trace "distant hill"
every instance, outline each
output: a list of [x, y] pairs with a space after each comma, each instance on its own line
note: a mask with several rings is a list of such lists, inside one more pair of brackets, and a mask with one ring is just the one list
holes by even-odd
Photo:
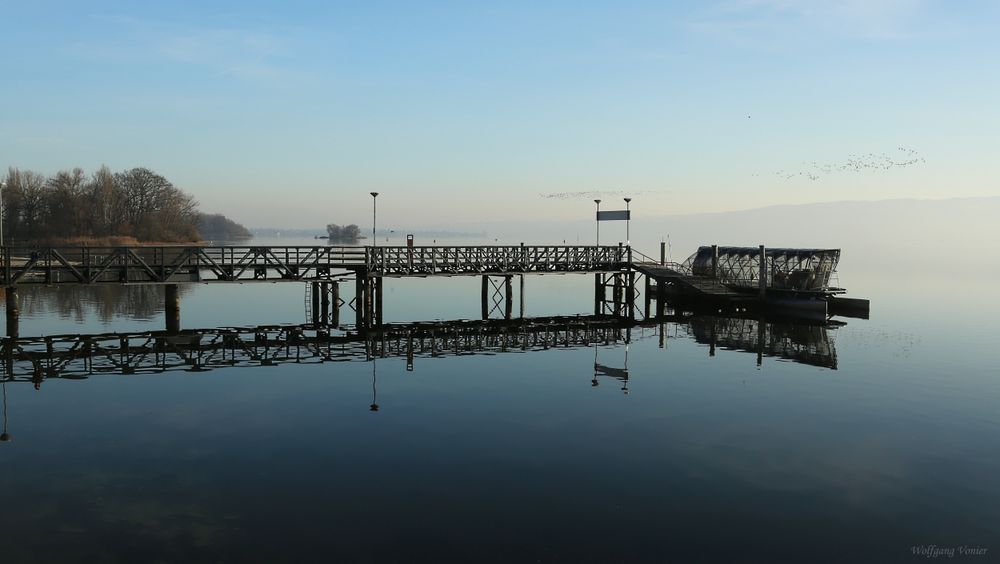
[[783, 205], [726, 213], [642, 218], [633, 222], [633, 231], [641, 236], [633, 240], [643, 248], [657, 249], [659, 240], [669, 234], [674, 258], [683, 258], [701, 244], [720, 244], [839, 248], [843, 250], [842, 265], [849, 269], [856, 266], [867, 271], [898, 272], [924, 271], [928, 273], [956, 275], [964, 269], [1000, 272], [1000, 229], [996, 226], [1000, 213], [1000, 197], [936, 200], [916, 200], [852, 201], [796, 205]]
[[[982, 197], [932, 200], [902, 199], [874, 201], [851, 201], [772, 206], [731, 212], [653, 216], [643, 215], [641, 203], [632, 203], [631, 241], [635, 249], [658, 258], [660, 241], [670, 241], [670, 258], [683, 261], [701, 245], [713, 244], [751, 246], [762, 244], [769, 246], [839, 248], [843, 250], [842, 273], [856, 268], [871, 272], [902, 273], [924, 272], [955, 276], [968, 272], [1000, 274], [1000, 197]], [[520, 241], [539, 244], [593, 244], [597, 235], [592, 212], [579, 221], [531, 222], [495, 222], [455, 226], [462, 228], [481, 227], [503, 242], [515, 244]], [[625, 242], [625, 222], [601, 222], [601, 244]]]

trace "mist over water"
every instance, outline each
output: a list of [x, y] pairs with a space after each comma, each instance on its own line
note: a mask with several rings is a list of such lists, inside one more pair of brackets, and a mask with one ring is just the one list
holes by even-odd
[[[9, 442], [0, 443], [0, 552], [12, 561], [499, 561], [904, 561], [921, 545], [999, 547], [995, 524], [1000, 521], [1000, 455], [996, 452], [1000, 390], [993, 360], [1000, 308], [990, 298], [990, 268], [931, 268], [927, 253], [903, 251], [888, 219], [876, 239], [867, 220], [848, 230], [852, 216], [814, 220], [814, 231], [796, 231], [811, 221], [798, 215], [779, 227], [766, 213], [765, 228], [687, 219], [706, 228], [671, 236], [676, 260], [702, 244], [772, 243], [832, 246], [845, 240], [840, 280], [852, 296], [872, 298], [871, 320], [845, 319], [828, 326], [705, 317], [649, 325], [607, 343], [417, 354], [409, 371], [405, 355], [335, 361], [293, 355], [270, 366], [244, 361], [203, 371], [96, 372], [83, 381], [59, 377], [59, 367], [44, 367], [36, 390], [29, 368], [4, 384]], [[162, 289], [148, 285], [109, 288], [23, 288], [21, 336], [160, 330], [164, 326]], [[305, 323], [305, 287], [296, 283], [184, 286], [180, 300], [183, 329]], [[475, 277], [386, 280], [384, 299], [385, 322], [478, 319], [480, 280]], [[593, 280], [591, 275], [544, 275], [525, 278], [525, 315], [530, 316], [592, 314]], [[633, 245], [657, 252], [652, 227], [635, 220]], [[353, 298], [352, 284], [344, 284], [342, 298]]]

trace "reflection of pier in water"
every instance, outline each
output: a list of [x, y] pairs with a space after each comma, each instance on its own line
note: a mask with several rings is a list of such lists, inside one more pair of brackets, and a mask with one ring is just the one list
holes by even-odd
[[829, 321], [822, 324], [795, 323], [787, 321], [770, 321], [741, 317], [690, 316], [677, 318], [676, 323], [696, 341], [710, 346], [710, 355], [714, 356], [717, 348], [758, 354], [758, 364], [766, 356], [837, 370], [836, 348], [830, 330], [842, 326], [842, 322]]
[[[758, 353], [758, 364], [765, 355], [835, 370], [837, 366], [835, 347], [829, 331], [833, 324], [812, 325], [734, 317], [676, 316], [656, 322], [636, 323], [609, 316], [563, 316], [508, 320], [466, 320], [382, 325], [363, 335], [310, 325], [240, 327], [225, 327], [169, 333], [162, 331], [55, 336], [2, 340], [2, 371], [4, 380], [33, 381], [37, 386], [46, 378], [83, 379], [96, 374], [135, 374], [183, 370], [194, 372], [226, 367], [372, 360], [376, 358], [406, 358], [408, 371], [413, 369], [414, 359], [446, 356], [526, 352], [550, 349], [629, 344], [636, 329], [640, 339], [645, 331], [659, 332], [662, 341], [667, 331], [664, 320], [698, 342], [709, 345], [712, 356], [718, 348]], [[603, 366], [595, 356], [595, 376], [610, 377], [628, 384], [627, 356], [624, 370]]]
[[[7, 428], [6, 384], [10, 381], [32, 382], [37, 390], [46, 378], [85, 379], [98, 374], [132, 374], [177, 371], [201, 372], [219, 368], [350, 361], [370, 361], [372, 366], [372, 402], [368, 409], [378, 411], [375, 359], [406, 358], [407, 370], [413, 370], [414, 359], [462, 355], [512, 353], [594, 346], [594, 369], [591, 386], [599, 386], [602, 378], [618, 382], [624, 394], [629, 394], [629, 343], [657, 334], [663, 348], [669, 327], [708, 346], [713, 357], [718, 349], [756, 352], [758, 367], [765, 355], [831, 369], [837, 369], [836, 351], [829, 330], [843, 324], [831, 323], [813, 325], [735, 317], [677, 315], [651, 322], [636, 323], [609, 316], [570, 316], [507, 320], [468, 320], [381, 325], [362, 336], [355, 332], [333, 332], [327, 327], [309, 325], [212, 328], [172, 334], [165, 331], [56, 336], [20, 339], [7, 338], [2, 340], [0, 384], [3, 388], [3, 425], [0, 443], [13, 439]], [[619, 351], [624, 343], [624, 365], [620, 368], [599, 362], [603, 344]]]
[[388, 357], [407, 358], [407, 369], [412, 370], [414, 359], [454, 355], [494, 354], [621, 343], [631, 339], [631, 325], [610, 317], [566, 316], [512, 320], [467, 320], [383, 325], [362, 336], [352, 332], [331, 332], [329, 328], [306, 325], [285, 326], [229, 327], [184, 331], [178, 334], [169, 334], [163, 331], [41, 337], [3, 340], [4, 378], [40, 383], [46, 378], [83, 379], [95, 374], [157, 373], [174, 370], [201, 371], [234, 366], [266, 366], [289, 363], [319, 363], [331, 361], [362, 361]]

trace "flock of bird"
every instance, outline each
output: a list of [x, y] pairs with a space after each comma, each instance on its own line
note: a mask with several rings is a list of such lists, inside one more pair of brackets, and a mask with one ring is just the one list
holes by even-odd
[[897, 147], [897, 153], [891, 155], [886, 153], [869, 153], [862, 155], [849, 155], [846, 161], [838, 163], [822, 164], [815, 161], [803, 164], [808, 165], [807, 169], [799, 171], [789, 171], [783, 170], [775, 171], [774, 175], [786, 179], [801, 177], [814, 181], [834, 173], [851, 172], [855, 173], [874, 172], [880, 172], [912, 166], [925, 163], [926, 159], [920, 156], [918, 152], [912, 149], [904, 147]]
[[[821, 164], [816, 161], [802, 163], [808, 168], [798, 171], [778, 170], [772, 174], [786, 180], [801, 177], [814, 181], [835, 173], [851, 173], [880, 172], [905, 168], [926, 163], [926, 159], [913, 149], [900, 146], [895, 153], [869, 153], [861, 155], [849, 155], [845, 162]], [[605, 191], [574, 191], [540, 194], [541, 198], [562, 200], [573, 199], [591, 199], [630, 196], [643, 192]], [[757, 172], [752, 176], [761, 176]]]
[[548, 199], [557, 199], [561, 200], [582, 198], [591, 199], [631, 196], [645, 193], [645, 191], [632, 191], [628, 192], [622, 191], [573, 191], [571, 192], [564, 192], [540, 194], [540, 197]]

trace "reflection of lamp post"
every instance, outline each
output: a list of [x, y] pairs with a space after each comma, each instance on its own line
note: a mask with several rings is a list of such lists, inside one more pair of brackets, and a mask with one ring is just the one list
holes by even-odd
[[2, 433], [0, 433], [0, 442], [8, 442], [12, 440], [12, 436], [7, 431], [7, 416], [6, 393], [6, 375], [5, 373], [4, 378], [0, 383], [2, 387], [2, 397], [3, 419], [3, 424]]
[[600, 218], [599, 220], [600, 207], [601, 199], [595, 199], [594, 201], [597, 205], [597, 236], [596, 245], [599, 246], [599, 236]]
[[372, 361], [373, 373], [372, 387], [373, 389], [373, 402], [370, 406], [370, 411], [375, 412], [379, 410], [379, 407], [377, 403], [376, 375], [376, 363], [373, 357]]
[[[629, 380], [628, 367], [628, 359], [630, 338], [627, 338], [625, 345], [625, 361], [624, 368], [625, 378], [621, 389], [625, 395], [629, 394], [628, 384]], [[628, 199], [625, 200], [628, 201]]]
[[630, 237], [629, 233], [630, 219], [630, 210], [629, 206], [631, 199], [630, 197], [625, 197], [624, 200], [626, 204], [626, 209], [627, 213], [626, 220], [626, 245], [630, 247]]
[[373, 235], [372, 239], [373, 243], [373, 246], [377, 246], [376, 231], [376, 214], [377, 208], [376, 199], [379, 194], [378, 192], [372, 191], [370, 193], [373, 198]]
[[594, 375], [591, 383], [592, 387], [596, 387], [599, 385], [598, 376], [598, 347], [595, 343]]

